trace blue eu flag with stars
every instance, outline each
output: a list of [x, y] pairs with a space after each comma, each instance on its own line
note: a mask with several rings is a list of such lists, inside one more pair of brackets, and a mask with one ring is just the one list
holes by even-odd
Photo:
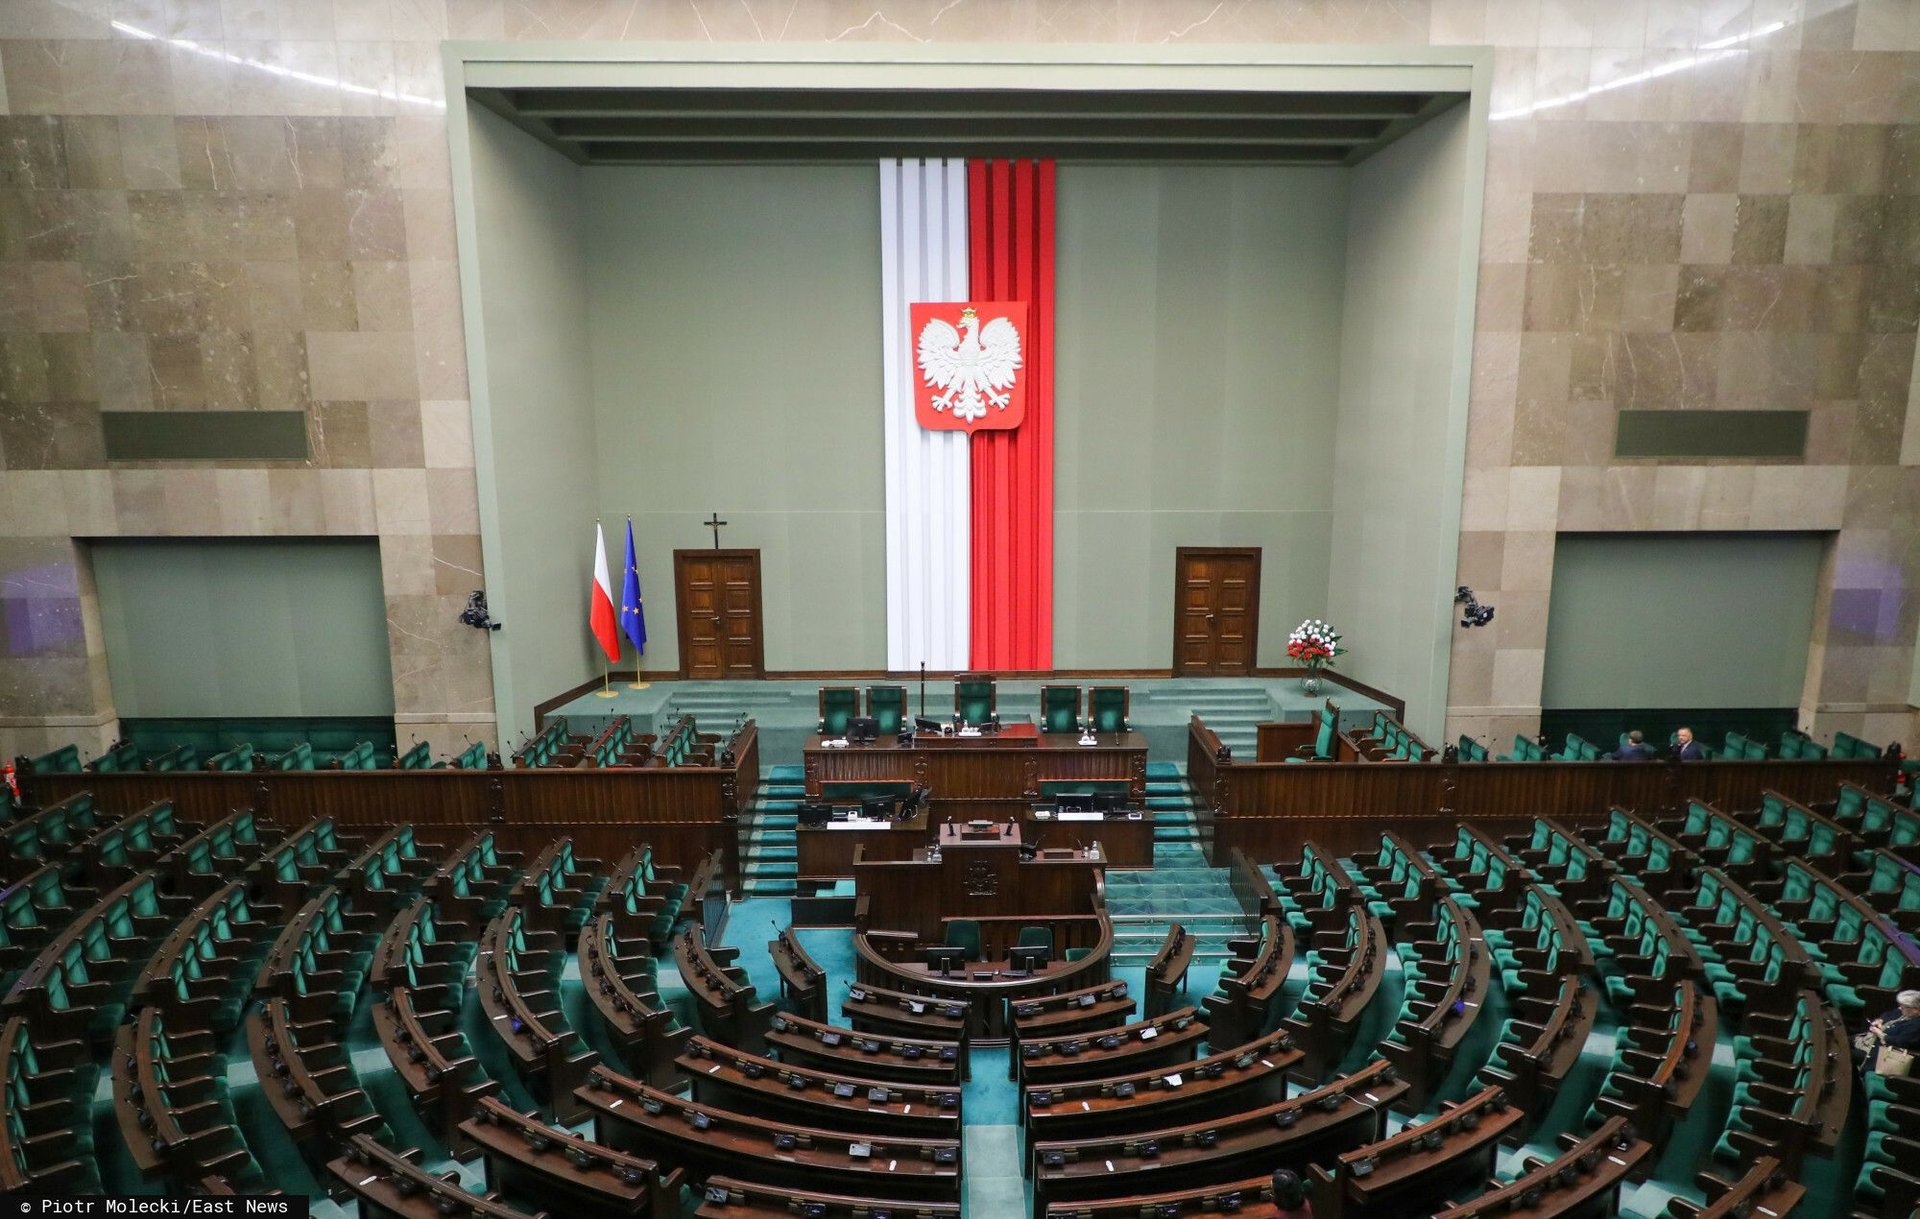
[[629, 516], [627, 526], [625, 568], [618, 620], [621, 630], [634, 645], [638, 654], [644, 655], [647, 634], [645, 624], [632, 523]]

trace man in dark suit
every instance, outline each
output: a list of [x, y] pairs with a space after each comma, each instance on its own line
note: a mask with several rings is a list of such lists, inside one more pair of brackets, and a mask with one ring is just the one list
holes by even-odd
[[1656, 756], [1654, 750], [1645, 743], [1643, 732], [1631, 729], [1626, 739], [1611, 755], [1614, 760], [1627, 761], [1636, 761], [1653, 760]]
[[1705, 754], [1700, 745], [1695, 742], [1691, 728], [1682, 726], [1678, 729], [1676, 735], [1677, 739], [1674, 748], [1674, 755], [1677, 760], [1704, 760]]

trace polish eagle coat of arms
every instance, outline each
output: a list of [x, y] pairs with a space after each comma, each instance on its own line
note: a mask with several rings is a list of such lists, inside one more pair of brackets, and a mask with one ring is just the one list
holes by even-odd
[[1010, 429], [1018, 426], [1024, 418], [1023, 338], [1027, 308], [1024, 302], [912, 304], [911, 331], [916, 334], [915, 414], [923, 427], [936, 430]]

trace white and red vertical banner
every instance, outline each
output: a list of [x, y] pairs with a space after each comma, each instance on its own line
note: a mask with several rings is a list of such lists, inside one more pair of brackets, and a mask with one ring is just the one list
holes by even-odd
[[888, 161], [881, 163], [886, 459], [887, 463], [889, 668], [1048, 669], [1052, 658], [1054, 164], [1050, 161]]

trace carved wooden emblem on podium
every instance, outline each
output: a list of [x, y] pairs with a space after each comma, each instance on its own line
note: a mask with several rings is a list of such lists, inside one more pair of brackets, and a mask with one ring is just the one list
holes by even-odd
[[967, 862], [963, 880], [963, 892], [970, 897], [993, 897], [999, 893], [998, 870], [992, 862], [985, 860], [973, 860]]

